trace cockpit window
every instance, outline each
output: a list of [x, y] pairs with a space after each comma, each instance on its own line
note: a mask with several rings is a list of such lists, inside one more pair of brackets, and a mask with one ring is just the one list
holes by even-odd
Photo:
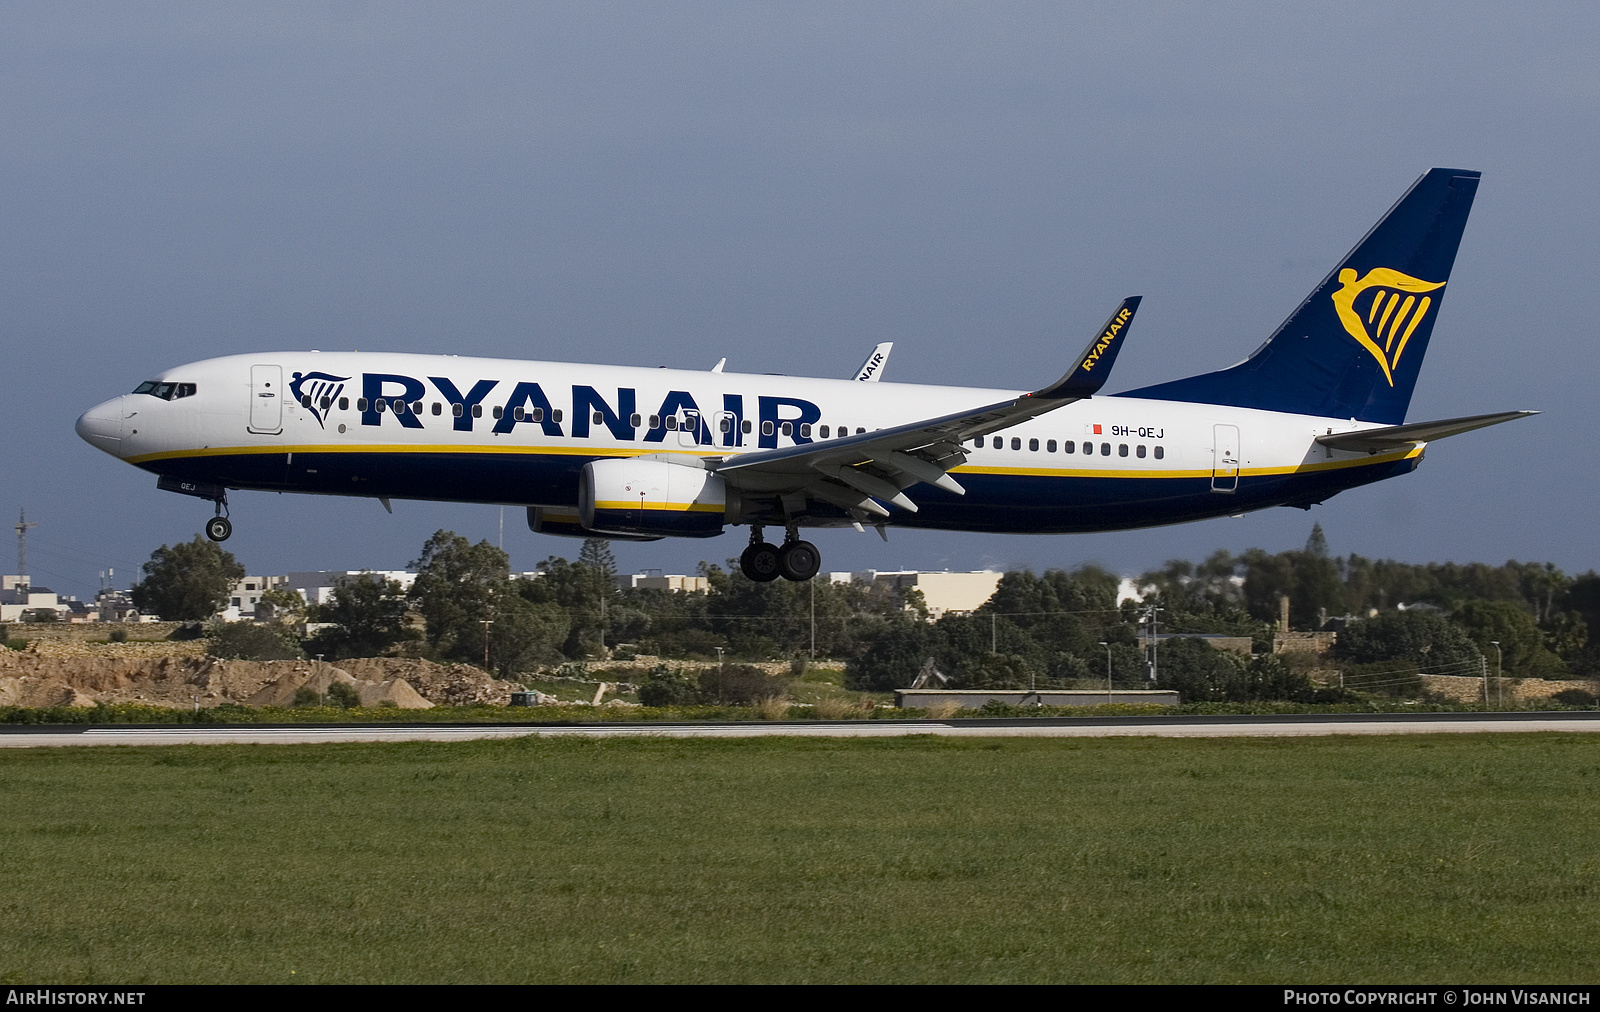
[[139, 394], [147, 394], [165, 400], [170, 400], [192, 396], [196, 393], [196, 383], [177, 383], [157, 381], [145, 381], [138, 385], [132, 393]]

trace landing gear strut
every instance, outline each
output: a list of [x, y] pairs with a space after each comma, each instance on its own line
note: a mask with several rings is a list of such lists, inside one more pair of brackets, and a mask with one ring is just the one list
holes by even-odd
[[740, 556], [740, 567], [745, 576], [755, 582], [769, 582], [776, 579], [780, 574], [780, 550], [763, 540], [761, 527], [753, 525], [750, 544]]
[[227, 515], [227, 507], [226, 490], [220, 496], [214, 500], [217, 514], [205, 524], [205, 534], [213, 542], [225, 542], [232, 534], [232, 525]]

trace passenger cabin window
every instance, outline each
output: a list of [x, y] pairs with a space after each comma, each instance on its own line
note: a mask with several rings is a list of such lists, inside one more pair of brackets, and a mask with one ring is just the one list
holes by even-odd
[[1085, 441], [1082, 445], [1082, 452], [1086, 455], [1093, 455], [1094, 451], [1094, 447], [1093, 443]]
[[637, 413], [630, 414], [629, 423], [632, 428], [637, 428], [642, 424], [642, 419], [641, 415]]
[[1109, 443], [1101, 443], [1100, 450], [1101, 455], [1108, 456], [1111, 454], [1111, 448]]
[[1029, 440], [1029, 451], [1038, 451], [1039, 447], [1039, 440], [1035, 438]]
[[741, 425], [741, 431], [745, 434], [750, 434], [753, 430], [753, 422], [750, 420], [742, 420]]
[[1064, 441], [1062, 445], [1063, 451], [1068, 454], [1073, 454], [1076, 450], [1076, 441]]
[[431, 412], [434, 416], [438, 416], [442, 414], [442, 405], [438, 402], [433, 402]]
[[[552, 421], [556, 423], [562, 422], [563, 418], [563, 411], [560, 409], [554, 409], [551, 413]], [[535, 409], [535, 421], [542, 420], [543, 409]]]
[[1146, 445], [1141, 444], [1136, 447], [1136, 456], [1141, 459], [1146, 457]]
[[762, 426], [761, 431], [763, 436], [770, 436], [774, 434], [775, 430], [773, 422], [769, 420], [762, 422]]
[[997, 437], [993, 437], [992, 444], [993, 448], [998, 449], [1004, 449], [1004, 441], [1003, 437]]
[[820, 438], [824, 439], [829, 438], [830, 428], [828, 425], [821, 425], [819, 432]]
[[793, 427], [792, 423], [788, 421], [781, 422], [781, 433], [785, 436], [791, 436], [793, 433]]
[[1119, 456], [1126, 457], [1129, 455], [1129, 448], [1128, 444], [1119, 444], [1118, 451]]
[[341, 411], [349, 409], [349, 398], [345, 397], [341, 397], [339, 400], [339, 408]]
[[326, 411], [332, 406], [332, 397], [323, 397], [320, 401], [320, 409]]
[[497, 406], [493, 408], [493, 416], [496, 420], [503, 418], [503, 406]]
[[[472, 414], [474, 418], [482, 418], [483, 408], [481, 404], [475, 404], [472, 408]], [[494, 417], [500, 417], [498, 408], [496, 409]]]
[[523, 407], [518, 406], [513, 409], [513, 419], [519, 422], [524, 420], [525, 416], [525, 411]]
[[666, 430], [673, 431], [678, 428], [678, 417], [675, 415], [670, 415], [665, 417], [665, 426]]
[[367, 411], [370, 403], [364, 398], [357, 398], [357, 410], [363, 412]]
[[604, 423], [604, 417], [603, 413], [599, 411], [595, 411], [592, 415], [592, 424], [599, 425]]
[[1164, 455], [1164, 451], [1162, 446], [1158, 445], [1154, 447], [1154, 455], [1155, 459], [1163, 459]]
[[732, 431], [733, 421], [731, 417], [724, 415], [719, 421], [719, 428], [721, 432], [728, 433]]
[[1047, 452], [1054, 453], [1057, 449], [1057, 441], [1052, 439], [1047, 441]]
[[1020, 437], [1013, 437], [1011, 440], [1011, 450], [1021, 450], [1021, 441]]
[[455, 417], [464, 417], [464, 405], [460, 403], [454, 403], [452, 406], [452, 415]]
[[803, 437], [810, 437], [812, 426], [808, 423], [802, 423], [800, 426], [800, 435]]

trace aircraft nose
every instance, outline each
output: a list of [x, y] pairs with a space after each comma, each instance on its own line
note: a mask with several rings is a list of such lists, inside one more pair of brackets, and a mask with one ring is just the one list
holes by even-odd
[[95, 406], [82, 414], [75, 423], [75, 431], [85, 441], [109, 454], [120, 456], [122, 429], [122, 402], [123, 398], [119, 397]]

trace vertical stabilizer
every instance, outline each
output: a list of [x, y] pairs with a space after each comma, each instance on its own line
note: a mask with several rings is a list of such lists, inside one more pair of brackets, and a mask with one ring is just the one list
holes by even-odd
[[1394, 424], [1403, 423], [1479, 181], [1479, 172], [1438, 168], [1427, 171], [1262, 346], [1243, 362], [1227, 369], [1128, 392], [1124, 396], [1222, 404]]

